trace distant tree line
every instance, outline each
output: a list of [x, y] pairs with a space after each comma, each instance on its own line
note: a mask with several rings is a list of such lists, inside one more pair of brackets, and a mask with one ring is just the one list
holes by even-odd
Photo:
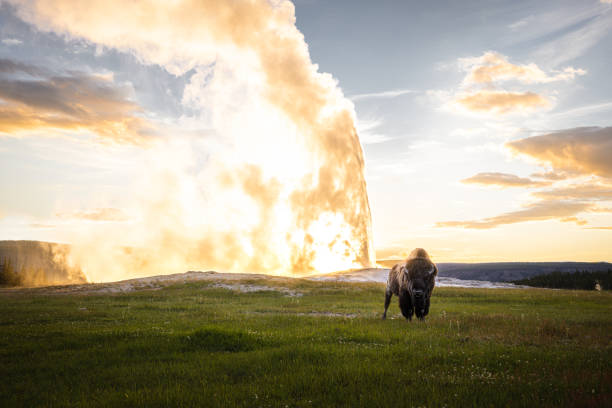
[[11, 262], [10, 258], [6, 257], [0, 264], [0, 286], [20, 286], [22, 283], [21, 275], [17, 273]]
[[0, 286], [22, 286], [39, 285], [47, 283], [47, 281], [44, 270], [41, 268], [27, 268], [23, 265], [19, 268], [13, 265], [13, 263], [10, 257], [5, 257], [4, 259], [0, 259]]
[[605, 271], [577, 271], [573, 273], [569, 272], [561, 272], [557, 271], [547, 274], [535, 276], [530, 278], [513, 281], [514, 284], [538, 287], [564, 289], [597, 290], [612, 290], [612, 268]]

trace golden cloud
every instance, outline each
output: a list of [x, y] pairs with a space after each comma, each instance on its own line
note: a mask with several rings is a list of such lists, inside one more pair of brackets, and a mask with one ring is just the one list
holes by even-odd
[[535, 181], [528, 178], [524, 178], [511, 174], [495, 172], [482, 172], [484, 173], [479, 173], [471, 177], [461, 180], [462, 183], [469, 184], [492, 185], [502, 187], [539, 187], [547, 185], [550, 185], [550, 182], [539, 181]]
[[541, 182], [502, 173], [480, 173], [461, 182], [504, 186], [538, 186], [549, 185], [557, 181], [577, 177], [591, 176], [588, 180], [571, 184], [566, 182], [553, 188], [532, 192], [531, 196], [538, 200], [521, 210], [508, 212], [500, 215], [479, 220], [439, 222], [436, 227], [458, 227], [480, 229], [493, 228], [502, 225], [521, 222], [556, 219], [562, 222], [572, 222], [578, 225], [586, 225], [587, 221], [576, 216], [581, 213], [612, 213], [612, 208], [597, 206], [595, 202], [612, 202], [612, 185], [610, 181], [612, 174], [612, 127], [604, 128], [592, 127], [570, 129], [549, 134], [521, 139], [505, 144], [514, 152], [527, 155], [536, 159], [546, 166], [551, 166], [553, 171], [532, 174], [532, 176], [549, 180]]
[[[147, 121], [137, 115], [142, 111], [137, 104], [129, 100], [129, 88], [115, 84], [107, 77], [76, 72], [60, 75], [53, 75], [41, 68], [5, 59], [0, 59], [0, 126], [0, 132], [12, 136], [18, 136], [23, 132], [51, 129], [92, 132], [104, 140], [120, 143], [142, 144], [153, 136], [153, 128]], [[15, 77], [14, 73], [28, 74], [29, 78]]]
[[587, 221], [583, 219], [580, 219], [574, 216], [570, 216], [570, 217], [561, 218], [560, 221], [563, 222], [572, 222], [577, 224], [578, 225], [586, 225], [587, 223]]
[[525, 113], [551, 106], [551, 101], [541, 94], [530, 91], [521, 92], [496, 89], [498, 83], [508, 81], [517, 81], [523, 83], [546, 83], [571, 80], [577, 76], [586, 74], [585, 70], [567, 67], [560, 71], [546, 72], [533, 63], [521, 65], [510, 63], [507, 57], [495, 52], [489, 51], [478, 57], [459, 59], [459, 65], [467, 73], [462, 83], [463, 92], [456, 93], [453, 99], [455, 105], [470, 112], [498, 115], [519, 112]]
[[499, 81], [515, 80], [528, 83], [545, 83], [564, 80], [571, 80], [577, 75], [582, 75], [586, 74], [586, 70], [567, 67], [561, 71], [553, 72], [551, 76], [545, 72], [533, 63], [522, 65], [516, 65], [509, 62], [507, 57], [495, 52], [486, 52], [481, 57], [460, 59], [460, 64], [469, 72], [464, 81], [466, 83], [489, 83]]
[[493, 228], [503, 225], [531, 221], [550, 220], [554, 219], [564, 222], [572, 222], [578, 225], [586, 225], [587, 221], [576, 216], [581, 213], [612, 213], [612, 208], [604, 207], [595, 204], [594, 202], [603, 202], [612, 201], [612, 185], [592, 180], [588, 183], [577, 184], [533, 192], [531, 196], [539, 200], [521, 210], [508, 212], [500, 215], [479, 220], [437, 222], [436, 227], [457, 227], [477, 229], [486, 229]]
[[458, 104], [469, 111], [479, 113], [507, 114], [510, 113], [531, 111], [551, 106], [550, 101], [541, 95], [531, 92], [512, 92], [492, 90], [481, 90], [471, 94], [458, 96], [455, 101]]
[[556, 172], [550, 171], [548, 172], [543, 172], [533, 173], [532, 172], [531, 177], [543, 179], [553, 181], [557, 181], [564, 180], [568, 178], [567, 174], [560, 172]]
[[585, 127], [571, 129], [539, 136], [530, 137], [507, 143], [506, 146], [514, 152], [532, 157], [544, 164], [552, 166], [557, 171], [563, 171], [576, 175], [595, 175], [607, 178], [612, 178], [612, 127]]
[[120, 209], [114, 208], [99, 208], [86, 211], [78, 211], [67, 213], [57, 213], [56, 216], [60, 218], [69, 219], [76, 219], [92, 221], [126, 221], [130, 218]]
[[612, 185], [593, 182], [592, 183], [575, 185], [536, 192], [532, 193], [533, 196], [543, 199], [552, 200], [552, 199], [561, 200], [578, 200], [601, 201], [605, 201], [612, 200]]
[[589, 211], [596, 208], [595, 204], [590, 203], [567, 201], [541, 201], [528, 205], [525, 209], [509, 212], [493, 217], [485, 218], [481, 220], [457, 221], [436, 222], [436, 227], [457, 227], [473, 229], [489, 229], [504, 225], [530, 221], [559, 220], [566, 222], [572, 221], [582, 225], [582, 221], [575, 217], [577, 214]]
[[29, 227], [37, 229], [51, 229], [56, 227], [55, 225], [42, 223], [31, 223], [30, 222]]

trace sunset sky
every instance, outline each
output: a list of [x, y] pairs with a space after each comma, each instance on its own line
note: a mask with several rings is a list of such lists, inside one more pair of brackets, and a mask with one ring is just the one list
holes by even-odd
[[[309, 73], [325, 93], [324, 115], [334, 127], [318, 125], [307, 131], [346, 129], [344, 112], [354, 116], [365, 159], [365, 177], [372, 216], [372, 236], [377, 259], [406, 256], [414, 247], [425, 247], [437, 262], [524, 261], [612, 261], [612, 1], [532, 1], [295, 1], [295, 31], [290, 4], [275, 0], [273, 18], [255, 6], [236, 23], [245, 29], [226, 28], [215, 13], [227, 11], [201, 9], [206, 22], [195, 12], [155, 13], [156, 1], [146, 1], [146, 13], [121, 14], [123, 1], [87, 1], [88, 10], [72, 6], [71, 1], [0, 1], [0, 239], [30, 239], [73, 243], [90, 235], [135, 238], [120, 244], [139, 244], [134, 219], [145, 220], [138, 231], [157, 228], [158, 213], [177, 211], [166, 204], [142, 215], [143, 197], [175, 195], [187, 225], [193, 213], [202, 215], [193, 223], [225, 231], [224, 207], [240, 206], [242, 198], [226, 188], [217, 197], [213, 188], [201, 194], [198, 186], [211, 186], [205, 163], [222, 158], [225, 164], [264, 154], [244, 178], [240, 169], [220, 182], [223, 188], [234, 184], [258, 190], [255, 209], [238, 217], [233, 232], [254, 217], [261, 217], [260, 224], [272, 217], [290, 219], [281, 206], [268, 213], [264, 209], [295, 182], [294, 167], [304, 167], [314, 159], [288, 153], [299, 150], [303, 139], [275, 135], [293, 134], [312, 113], [295, 98], [283, 98], [283, 85], [292, 79], [293, 66], [274, 63], [275, 53], [288, 36], [288, 50], [305, 41], [312, 63], [333, 77]], [[289, 93], [317, 103], [322, 99], [308, 87], [292, 86]], [[338, 147], [320, 140], [327, 150], [325, 160], [343, 161]], [[260, 21], [266, 32], [252, 41], [248, 29]], [[330, 213], [322, 212], [328, 226], [343, 224]], [[351, 191], [359, 191], [359, 178], [346, 177], [342, 183], [354, 181]], [[279, 46], [270, 46], [267, 35], [279, 36]], [[293, 62], [308, 57], [300, 47]], [[278, 110], [261, 105], [261, 94]], [[164, 219], [162, 228], [172, 229], [173, 219]], [[248, 244], [251, 251], [276, 249]], [[308, 227], [315, 236], [320, 219]], [[273, 233], [256, 230], [258, 239]], [[265, 259], [254, 265], [269, 265], [275, 261]], [[282, 81], [270, 81], [273, 70]], [[179, 180], [167, 183], [166, 174]], [[366, 228], [353, 222], [355, 230]]]

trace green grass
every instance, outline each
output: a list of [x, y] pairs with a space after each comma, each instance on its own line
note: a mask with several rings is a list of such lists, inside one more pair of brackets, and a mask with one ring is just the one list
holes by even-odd
[[[183, 406], [304, 407], [319, 406], [372, 407], [451, 406], [466, 407], [541, 406], [612, 406], [612, 294], [581, 291], [456, 289], [439, 287], [433, 294], [431, 311], [425, 323], [401, 319], [395, 297], [386, 322], [381, 320], [384, 286], [377, 284], [326, 283], [296, 280], [276, 284], [304, 293], [302, 297], [289, 297], [275, 291], [240, 293], [199, 283], [180, 284], [159, 290], [115, 295], [51, 295], [42, 290], [6, 291], [0, 295], [0, 404], [4, 406]], [[241, 283], [271, 286], [275, 283], [254, 279]]]

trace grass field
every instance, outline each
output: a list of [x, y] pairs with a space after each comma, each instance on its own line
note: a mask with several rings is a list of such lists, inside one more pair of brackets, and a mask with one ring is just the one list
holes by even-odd
[[1, 406], [182, 406], [305, 407], [318, 406], [377, 407], [445, 406], [449, 407], [554, 406], [612, 406], [612, 294], [578, 291], [436, 288], [427, 322], [408, 322], [400, 317], [395, 297], [387, 321], [380, 320], [384, 288], [379, 284], [316, 282], [301, 280], [272, 281], [253, 279], [240, 282], [245, 285], [282, 286], [290, 291], [262, 291], [246, 293], [213, 286], [213, 282], [195, 282], [124, 294], [51, 294], [43, 289], [0, 292], [0, 396]]

